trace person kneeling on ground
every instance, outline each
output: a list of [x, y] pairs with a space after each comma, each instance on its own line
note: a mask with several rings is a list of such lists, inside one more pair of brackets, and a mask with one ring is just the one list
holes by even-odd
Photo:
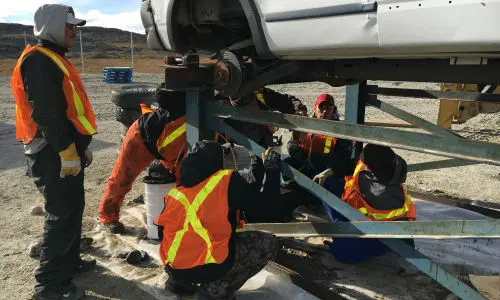
[[[285, 161], [308, 177], [311, 178], [328, 168], [329, 162], [332, 158], [337, 144], [337, 138], [325, 135], [301, 132], [293, 132], [293, 138], [287, 143], [287, 149], [290, 156]], [[314, 114], [311, 118], [339, 121], [337, 108], [335, 104], [334, 99], [330, 94], [322, 94], [317, 97], [314, 108]]]
[[184, 156], [185, 152], [186, 138], [185, 93], [171, 91], [168, 95], [168, 99], [160, 103], [161, 107], [153, 111], [143, 111], [143, 115], [131, 125], [125, 137], [118, 156], [102, 197], [99, 208], [99, 220], [113, 233], [123, 233], [125, 229], [123, 225], [119, 220], [120, 208], [126, 195], [131, 189], [134, 182], [139, 174], [147, 168], [155, 159], [159, 159], [166, 168], [178, 178], [179, 167], [176, 167]]
[[[163, 228], [163, 235], [160, 247], [160, 255], [169, 276], [164, 291], [172, 296], [184, 296], [196, 293], [196, 299], [231, 299], [235, 292], [250, 278], [264, 268], [268, 261], [274, 258], [278, 250], [277, 240], [274, 235], [258, 231], [236, 232], [241, 226], [240, 216], [244, 213], [251, 218], [259, 214], [272, 214], [278, 207], [260, 192], [260, 188], [247, 182], [237, 171], [223, 169], [223, 148], [214, 141], [201, 141], [192, 146], [181, 165], [180, 182], [165, 196], [165, 207], [160, 216], [156, 218], [155, 224]], [[267, 188], [279, 190], [280, 162], [280, 155], [268, 149], [263, 156], [265, 175], [263, 190]]]
[[[287, 144], [288, 152], [290, 156], [284, 161], [308, 177], [316, 180], [328, 190], [338, 197], [341, 197], [345, 185], [344, 176], [352, 174], [354, 168], [355, 162], [351, 157], [353, 149], [353, 142], [348, 140], [341, 139], [329, 136], [318, 134], [298, 132], [293, 132], [293, 138]], [[317, 97], [314, 108], [314, 114], [312, 118], [337, 121], [339, 120], [338, 111], [333, 97], [328, 94], [322, 94]], [[300, 191], [307, 197], [299, 197], [304, 200], [313, 197], [313, 201], [309, 200], [308, 202], [302, 201], [302, 204], [317, 202], [316, 197]], [[337, 172], [333, 174], [326, 172], [328, 176], [323, 176], [325, 170], [329, 170], [333, 167]], [[293, 182], [284, 176], [283, 183], [286, 187]], [[324, 207], [327, 213], [330, 213], [328, 204], [322, 201]], [[298, 190], [302, 189], [293, 185]]]
[[[341, 199], [373, 221], [416, 221], [416, 209], [410, 197], [406, 191], [405, 183], [407, 174], [407, 165], [405, 160], [399, 156], [389, 147], [371, 144], [367, 144], [364, 148], [352, 176], [346, 176], [345, 188]], [[371, 257], [385, 254], [388, 250], [378, 239], [339, 238], [334, 238], [329, 247], [332, 254], [340, 261], [351, 263], [361, 262]], [[331, 208], [330, 216], [334, 222], [344, 222], [349, 220]], [[408, 239], [404, 241], [413, 246], [413, 239]]]

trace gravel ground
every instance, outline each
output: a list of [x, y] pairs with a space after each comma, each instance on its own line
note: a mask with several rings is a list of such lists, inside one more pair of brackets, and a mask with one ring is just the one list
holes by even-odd
[[[42, 204], [42, 198], [29, 178], [25, 176], [25, 162], [22, 145], [15, 141], [15, 112], [10, 87], [10, 77], [0, 75], [0, 175], [0, 202], [3, 208], [0, 212], [0, 238], [2, 242], [0, 249], [0, 299], [27, 299], [31, 293], [34, 283], [33, 272], [38, 262], [28, 257], [26, 249], [30, 242], [41, 234], [43, 218], [29, 216], [31, 206]], [[500, 167], [481, 164], [472, 164], [463, 161], [408, 151], [396, 150], [400, 155], [406, 159], [409, 165], [408, 186], [414, 189], [470, 199], [476, 199], [500, 203], [500, 197], [497, 192], [500, 179]], [[107, 179], [117, 155], [119, 144], [120, 125], [114, 120], [114, 105], [109, 101], [111, 89], [119, 85], [102, 83], [100, 75], [84, 75], [83, 79], [96, 114], [99, 134], [95, 136], [91, 146], [94, 152], [94, 162], [86, 172], [85, 192], [87, 201], [84, 217], [84, 229], [88, 231], [94, 229], [97, 221], [97, 207]], [[98, 269], [94, 273], [77, 278], [79, 282], [85, 285], [97, 294], [117, 299], [149, 299], [143, 291], [130, 284], [122, 284], [122, 280], [104, 269]], [[472, 139], [500, 143], [500, 114], [481, 115], [460, 126], [456, 126], [456, 132]], [[316, 96], [321, 93], [331, 93], [335, 98], [342, 116], [344, 105], [345, 88], [333, 88], [321, 83], [308, 83], [272, 86], [279, 91], [295, 95], [301, 99], [311, 108]], [[404, 99], [391, 97], [385, 99], [390, 103], [415, 114], [431, 122], [436, 122], [439, 102], [430, 100]], [[367, 107], [367, 120], [396, 120], [388, 115], [369, 107]], [[161, 82], [163, 75], [134, 73], [136, 82]], [[437, 84], [392, 82], [383, 85], [418, 88], [438, 88]], [[139, 180], [127, 197], [126, 202], [144, 193], [142, 184]], [[110, 284], [103, 285], [98, 283], [105, 281]]]

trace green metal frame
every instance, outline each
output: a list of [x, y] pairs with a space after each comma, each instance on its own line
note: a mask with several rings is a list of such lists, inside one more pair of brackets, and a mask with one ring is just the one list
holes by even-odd
[[426, 120], [409, 113], [390, 104], [378, 100], [376, 96], [372, 94], [372, 97], [369, 97], [367, 103], [368, 104], [381, 110], [404, 121], [406, 121], [420, 128], [424, 129], [430, 133], [441, 136], [452, 138], [458, 138], [459, 136]]
[[247, 224], [244, 230], [267, 230], [280, 237], [339, 237], [362, 238], [408, 238], [431, 239], [437, 239], [492, 238], [500, 238], [500, 220], [494, 219], [489, 220], [429, 221], [422, 222], [406, 221], [391, 222], [377, 221], [361, 221], [326, 223], [279, 223]]
[[390, 128], [354, 124], [338, 121], [324, 120], [267, 111], [244, 109], [222, 105], [212, 102], [207, 102], [205, 114], [212, 117], [229, 118], [246, 122], [275, 126], [292, 130], [327, 135], [363, 142], [384, 145], [409, 150], [486, 163], [500, 165], [500, 145], [491, 143], [455, 138], [450, 138], [428, 134], [412, 132]]
[[379, 87], [375, 85], [367, 85], [367, 91], [369, 94], [373, 94], [389, 96], [393, 96], [406, 97], [428, 99], [455, 99], [465, 101], [477, 101], [495, 103], [500, 103], [500, 94], [492, 94], [477, 92], [468, 92], [463, 91], [458, 92], [454, 91], [421, 90], [417, 89], [409, 89], [405, 88], [401, 89], [397, 88], [389, 88]]
[[[221, 105], [202, 98], [202, 91], [191, 90], [187, 92], [187, 141], [190, 146], [202, 138], [201, 132], [208, 130], [219, 132], [229, 136], [238, 143], [258, 155], [266, 150], [235, 130], [224, 122], [226, 118], [266, 125], [273, 125], [294, 130], [330, 135], [362, 142], [367, 142], [422, 152], [500, 165], [500, 145], [466, 140], [441, 133], [447, 137], [363, 125], [314, 119], [291, 115], [263, 111], [242, 109]], [[477, 238], [488, 237], [498, 237], [500, 233], [498, 221], [463, 221], [451, 223], [444, 227], [442, 222], [428, 222], [424, 225], [409, 224], [405, 222], [356, 222], [345, 223], [348, 225], [325, 225], [332, 235], [333, 227], [340, 228], [352, 236], [361, 236], [369, 238], [385, 237], [381, 241], [392, 250], [459, 297], [465, 299], [485, 299], [478, 292], [420, 253], [404, 242], [398, 239], [410, 236], [417, 237], [421, 235], [434, 238], [442, 236], [458, 238], [471, 237]], [[368, 221], [368, 218], [328, 191], [286, 163], [282, 163], [282, 172], [297, 183], [352, 221]], [[348, 104], [354, 104], [349, 109], [349, 121], [356, 123], [363, 121], [365, 103], [370, 101], [365, 83], [359, 85], [348, 87]], [[413, 124], [426, 127], [428, 125], [417, 119], [410, 118], [408, 113], [395, 110], [392, 106], [378, 105], [403, 118], [412, 119]], [[317, 231], [318, 225], [310, 225]], [[314, 235], [313, 229], [309, 228], [309, 233]], [[289, 232], [295, 230], [288, 228]], [[295, 224], [284, 226], [296, 226]], [[268, 230], [269, 226], [263, 226]], [[296, 235], [301, 233], [297, 230]]]
[[[479, 293], [469, 286], [431, 260], [426, 257], [404, 242], [399, 240], [390, 240], [386, 239], [381, 241], [394, 252], [406, 259], [410, 263], [414, 265], [420, 270], [452, 292], [456, 295], [464, 299], [485, 299]], [[369, 219], [321, 186], [317, 184], [297, 170], [283, 162], [282, 165], [282, 172], [290, 178], [294, 178], [295, 182], [299, 184], [314, 195], [325, 202], [350, 220], [365, 221]], [[211, 129], [228, 135], [238, 143], [258, 155], [263, 153], [265, 149], [224, 123], [223, 120], [205, 113], [207, 117], [205, 125]]]

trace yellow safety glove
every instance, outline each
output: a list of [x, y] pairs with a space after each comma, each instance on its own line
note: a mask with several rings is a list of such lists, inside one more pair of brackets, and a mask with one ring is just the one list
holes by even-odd
[[333, 170], [329, 168], [313, 177], [313, 181], [318, 183], [319, 185], [323, 186], [327, 178], [333, 176], [334, 174]]
[[59, 155], [61, 160], [61, 165], [60, 178], [64, 178], [67, 176], [74, 176], [78, 175], [81, 170], [81, 161], [79, 156], [76, 150], [75, 144], [73, 142], [68, 148], [60, 152], [59, 151]]

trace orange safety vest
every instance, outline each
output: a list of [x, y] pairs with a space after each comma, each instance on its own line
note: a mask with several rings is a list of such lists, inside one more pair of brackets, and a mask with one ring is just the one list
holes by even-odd
[[336, 143], [336, 138], [328, 136], [317, 134], [307, 133], [305, 137], [301, 139], [300, 147], [307, 153], [310, 154], [317, 154], [322, 153], [327, 154], [331, 152], [332, 147], [334, 147]]
[[220, 264], [227, 258], [229, 251], [229, 242], [232, 232], [231, 225], [228, 220], [228, 186], [233, 170], [220, 170], [205, 180], [193, 187], [174, 186], [165, 197], [165, 208], [161, 215], [156, 218], [155, 224], [164, 228], [163, 238], [160, 247], [160, 256], [163, 263], [169, 265], [174, 269], [187, 269], [207, 264], [214, 263]]
[[402, 192], [405, 199], [403, 207], [397, 209], [387, 210], [379, 210], [372, 207], [363, 199], [362, 194], [359, 188], [358, 182], [359, 172], [370, 169], [360, 160], [359, 160], [356, 166], [353, 176], [345, 176], [346, 181], [344, 193], [342, 195], [342, 200], [348, 203], [352, 207], [356, 209], [364, 215], [375, 221], [389, 221], [407, 217], [411, 221], [416, 220], [416, 209], [413, 203], [410, 195], [406, 193], [406, 189], [403, 183], [401, 186]]
[[158, 152], [163, 158], [166, 163], [169, 169], [174, 169], [176, 165], [176, 162], [180, 162], [183, 157], [179, 157], [182, 152], [186, 153], [186, 115], [168, 123], [164, 128], [157, 142], [157, 146]]
[[[268, 106], [262, 93], [262, 89], [256, 89], [258, 90], [254, 90], [253, 93], [258, 101], [270, 110], [269, 106]], [[279, 130], [279, 127], [272, 126], [268, 126], [269, 131], [272, 133], [274, 133]]]
[[28, 45], [23, 52], [18, 60], [13, 72], [11, 79], [11, 85], [16, 105], [16, 137], [18, 141], [22, 141], [25, 144], [29, 144], [33, 139], [37, 132], [37, 125], [31, 118], [32, 108], [28, 101], [21, 74], [21, 67], [24, 57], [35, 51], [39, 51], [48, 57], [60, 68], [64, 75], [62, 86], [65, 97], [68, 105], [66, 113], [68, 118], [74, 125], [78, 132], [85, 135], [92, 135], [97, 133], [97, 128], [94, 113], [82, 82], [76, 70], [70, 62], [55, 52], [40, 46], [34, 46]]

